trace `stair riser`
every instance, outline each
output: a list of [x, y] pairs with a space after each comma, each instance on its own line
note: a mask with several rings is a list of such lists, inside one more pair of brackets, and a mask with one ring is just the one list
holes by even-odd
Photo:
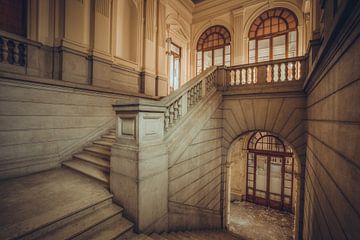
[[111, 146], [104, 145], [99, 143], [95, 143], [95, 141], [93, 144], [98, 147], [100, 147], [109, 151], [111, 151]]
[[[91, 236], [95, 234], [94, 233], [104, 228], [109, 224], [114, 223], [114, 222], [119, 220], [122, 218], [122, 214], [118, 214], [118, 215], [113, 216], [100, 223], [88, 230], [73, 238], [71, 239], [74, 240], [83, 240], [90, 239]], [[128, 231], [132, 231], [132, 228], [128, 230]], [[121, 233], [119, 236], [122, 235]]]
[[39, 229], [36, 229], [29, 233], [24, 236], [23, 236], [18, 239], [31, 240], [36, 239], [45, 234], [49, 232], [54, 230], [54, 229], [62, 227], [70, 222], [85, 216], [86, 215], [96, 211], [97, 210], [101, 208], [109, 205], [113, 203], [112, 202], [111, 198], [108, 198], [94, 205], [90, 206], [75, 213], [71, 215], [58, 220], [58, 221], [49, 224]]
[[63, 163], [63, 166], [71, 170], [81, 174], [87, 177], [91, 177], [90, 178], [95, 180], [97, 181], [106, 188], [109, 189], [109, 183], [107, 182], [105, 182], [92, 176], [88, 174], [86, 173], [88, 172], [79, 171], [79, 170], [74, 168], [70, 166], [64, 165]]
[[110, 167], [103, 166], [87, 160], [85, 159], [79, 158], [74, 156], [73, 159], [77, 159], [93, 165], [95, 165], [93, 166], [103, 171], [104, 172], [109, 173], [110, 171]]
[[84, 151], [94, 156], [99, 157], [105, 160], [110, 160], [110, 156], [108, 155], [107, 155], [93, 151], [92, 150], [84, 149]]

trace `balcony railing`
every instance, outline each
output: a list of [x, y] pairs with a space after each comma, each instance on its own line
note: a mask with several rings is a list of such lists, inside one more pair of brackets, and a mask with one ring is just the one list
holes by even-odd
[[25, 42], [17, 39], [15, 38], [10, 38], [0, 33], [0, 63], [6, 63], [8, 64], [22, 66], [22, 67], [26, 65], [27, 46]]
[[211, 67], [193, 79], [186, 83], [179, 89], [174, 92], [170, 95], [166, 97], [161, 100], [161, 104], [165, 106], [166, 110], [164, 114], [164, 128], [165, 132], [166, 132], [175, 125], [178, 120], [182, 117], [202, 99], [210, 93], [216, 90], [216, 67]]
[[227, 87], [243, 86], [247, 85], [268, 84], [272, 84], [288, 82], [292, 82], [301, 81], [305, 79], [306, 73], [306, 57], [297, 57], [295, 58], [291, 58], [251, 64], [232, 66], [226, 69], [227, 75], [226, 79], [226, 83]]

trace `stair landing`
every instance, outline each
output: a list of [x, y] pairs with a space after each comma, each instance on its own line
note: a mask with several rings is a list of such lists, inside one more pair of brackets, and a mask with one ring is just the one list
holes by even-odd
[[53, 223], [70, 216], [75, 213], [105, 201], [111, 201], [112, 195], [98, 181], [85, 177], [70, 170], [62, 168], [63, 169], [56, 169], [18, 178], [8, 180], [0, 182], [0, 239], [9, 239], [21, 236], [37, 230], [49, 224]]

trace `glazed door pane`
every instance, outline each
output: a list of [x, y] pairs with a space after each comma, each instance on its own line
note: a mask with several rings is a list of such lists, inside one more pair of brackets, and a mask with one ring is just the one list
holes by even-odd
[[256, 155], [256, 195], [257, 197], [266, 198], [267, 184], [267, 158], [269, 157], [262, 155]]

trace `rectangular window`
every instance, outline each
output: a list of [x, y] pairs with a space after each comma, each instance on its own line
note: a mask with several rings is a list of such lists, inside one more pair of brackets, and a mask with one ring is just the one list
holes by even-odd
[[210, 51], [204, 51], [204, 69], [205, 71], [208, 67], [212, 66], [212, 50], [208, 50]]
[[273, 38], [273, 60], [282, 59], [286, 58], [286, 37], [285, 35], [281, 35]]
[[256, 45], [256, 40], [250, 40], [249, 43], [249, 63], [255, 63], [256, 59], [255, 60], [256, 55], [255, 57]]
[[170, 92], [175, 90], [179, 88], [180, 84], [180, 64], [181, 52], [181, 48], [176, 45], [172, 43], [171, 44], [171, 48], [170, 46], [171, 51], [169, 67], [169, 74], [170, 74], [169, 79], [170, 83], [169, 81]]
[[214, 52], [214, 65], [221, 66], [219, 65], [223, 65], [224, 59], [223, 53], [224, 49], [222, 48], [218, 48], [220, 49], [215, 49]]
[[197, 75], [201, 73], [202, 71], [202, 51], [198, 51], [197, 54], [197, 69], [196, 71]]
[[288, 58], [295, 57], [296, 57], [297, 53], [297, 46], [296, 42], [297, 38], [297, 32], [295, 31], [291, 31], [293, 32], [289, 32], [289, 39], [288, 54]]
[[230, 66], [230, 60], [231, 62], [230, 57], [230, 45], [226, 45], [228, 46], [225, 46], [225, 66]]
[[269, 61], [270, 59], [270, 39], [263, 39], [258, 41], [258, 62]]

